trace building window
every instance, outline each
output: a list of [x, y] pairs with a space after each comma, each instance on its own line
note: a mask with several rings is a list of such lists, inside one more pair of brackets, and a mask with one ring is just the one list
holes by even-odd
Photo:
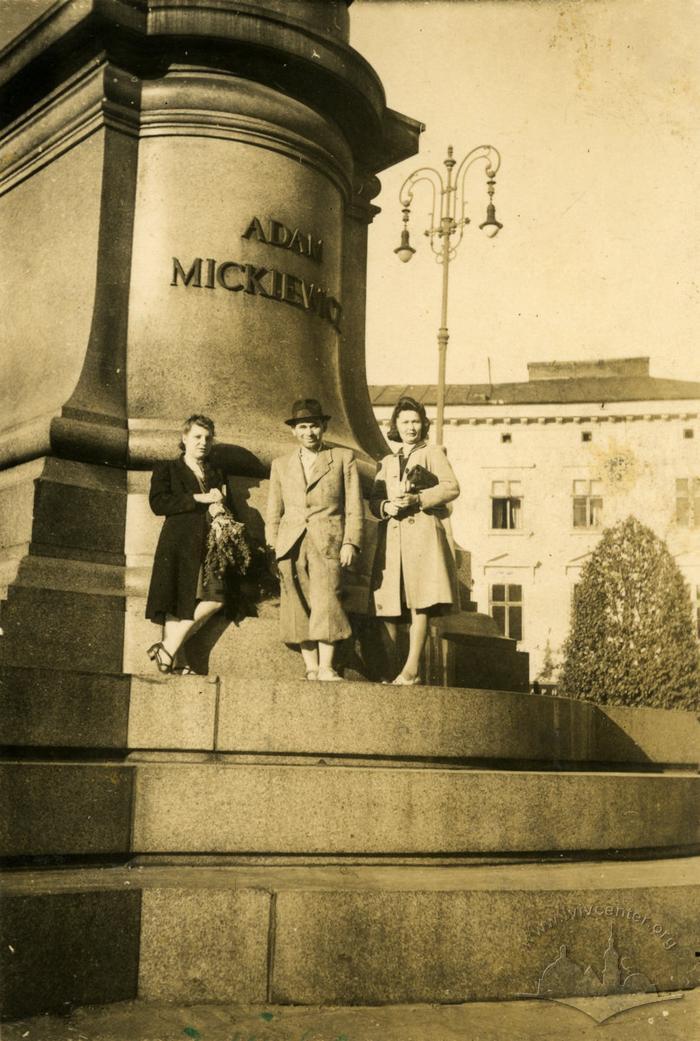
[[676, 479], [676, 523], [681, 527], [695, 528], [700, 527], [700, 478], [684, 478]]
[[601, 495], [602, 489], [602, 482], [598, 480], [573, 480], [573, 528], [600, 528], [602, 521], [603, 500]]
[[592, 431], [583, 431], [581, 434], [581, 442], [592, 442]]
[[685, 428], [683, 431], [683, 437], [686, 439], [694, 439], [694, 429], [690, 428]]
[[502, 433], [500, 437], [501, 443], [512, 443], [512, 435], [509, 433]]
[[509, 530], [521, 528], [522, 518], [522, 487], [520, 481], [493, 481], [491, 490], [492, 510], [492, 516], [491, 525], [492, 529]]
[[490, 612], [504, 636], [521, 641], [523, 632], [523, 607], [522, 586], [510, 584], [495, 584], [490, 587]]

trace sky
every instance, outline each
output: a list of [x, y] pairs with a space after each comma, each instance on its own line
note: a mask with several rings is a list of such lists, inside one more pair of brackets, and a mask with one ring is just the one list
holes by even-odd
[[700, 211], [697, 192], [700, 150], [700, 4], [694, 0], [451, 0], [357, 0], [351, 7], [351, 42], [375, 68], [384, 83], [389, 106], [426, 123], [419, 156], [382, 173], [381, 213], [370, 232], [367, 353], [369, 383], [397, 382], [397, 349], [402, 357], [401, 382], [436, 382], [441, 272], [422, 233], [429, 223], [429, 187], [417, 187], [410, 227], [417, 253], [406, 266], [393, 256], [401, 228], [398, 192], [405, 178], [419, 165], [442, 166], [448, 143], [459, 159], [477, 144], [493, 144], [503, 154], [495, 199], [503, 230], [492, 241], [479, 231], [485, 200], [482, 168], [472, 166], [466, 185], [472, 222], [450, 267], [448, 382], [487, 382], [489, 358], [494, 382], [527, 379], [526, 362], [649, 355], [652, 375], [700, 380], [700, 352], [697, 347], [700, 312]]
[[[700, 0], [355, 0], [350, 9], [351, 42], [380, 73], [389, 106], [425, 123], [419, 156], [382, 173], [381, 212], [370, 229], [367, 329], [367, 370], [370, 383], [395, 382], [399, 357], [402, 382], [436, 382], [441, 273], [421, 232], [430, 224], [428, 186], [417, 188], [410, 229], [417, 255], [405, 266], [394, 256], [401, 226], [398, 192], [405, 178], [419, 165], [441, 166], [450, 143], [458, 160], [477, 144], [492, 144], [503, 154], [495, 201], [503, 229], [493, 241], [478, 230], [486, 205], [482, 168], [472, 167], [466, 183], [471, 220], [450, 270], [448, 382], [487, 382], [489, 359], [494, 382], [527, 379], [526, 362], [649, 355], [652, 375], [700, 380], [700, 352], [696, 347], [700, 313], [700, 63], [696, 57], [700, 28]], [[49, 4], [49, 0], [2, 0], [2, 38]]]

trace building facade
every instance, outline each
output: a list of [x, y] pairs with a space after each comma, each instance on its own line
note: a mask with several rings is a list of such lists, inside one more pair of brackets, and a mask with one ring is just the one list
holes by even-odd
[[[632, 514], [666, 541], [690, 588], [696, 631], [700, 638], [700, 383], [651, 377], [648, 357], [581, 362], [528, 364], [528, 382], [490, 385], [453, 385], [447, 388], [444, 443], [463, 489], [452, 516], [455, 541], [471, 554], [473, 597], [530, 656], [532, 679], [553, 683], [569, 627], [573, 589], [604, 528]], [[423, 402], [429, 415], [435, 411], [435, 386], [370, 386], [375, 415], [385, 431], [394, 402], [405, 393]]]

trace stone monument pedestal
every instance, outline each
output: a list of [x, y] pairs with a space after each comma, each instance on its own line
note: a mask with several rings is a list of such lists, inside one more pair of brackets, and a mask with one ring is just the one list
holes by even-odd
[[[648, 709], [603, 709], [581, 702], [515, 693], [434, 687], [399, 688], [359, 683], [330, 684], [247, 678], [120, 676], [5, 667], [0, 674], [6, 737], [15, 751], [2, 765], [3, 789], [13, 797], [2, 813], [3, 901], [1, 954], [5, 1017], [13, 1018], [68, 1006], [134, 999], [286, 1004], [451, 1003], [538, 995], [573, 997], [587, 992], [593, 966], [604, 993], [616, 993], [623, 976], [603, 981], [603, 960], [612, 933], [617, 956], [661, 992], [693, 987], [697, 930], [691, 897], [697, 885], [697, 722], [690, 713]], [[564, 945], [568, 951], [567, 972], [544, 976]]]

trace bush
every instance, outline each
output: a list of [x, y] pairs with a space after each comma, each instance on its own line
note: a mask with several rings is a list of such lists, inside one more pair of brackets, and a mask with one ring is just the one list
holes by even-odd
[[689, 590], [665, 543], [633, 516], [604, 531], [602, 537], [583, 570], [574, 600], [571, 630], [564, 647], [564, 664], [560, 682], [561, 691], [569, 695], [604, 703], [691, 709], [700, 707], [700, 657], [694, 633]]

